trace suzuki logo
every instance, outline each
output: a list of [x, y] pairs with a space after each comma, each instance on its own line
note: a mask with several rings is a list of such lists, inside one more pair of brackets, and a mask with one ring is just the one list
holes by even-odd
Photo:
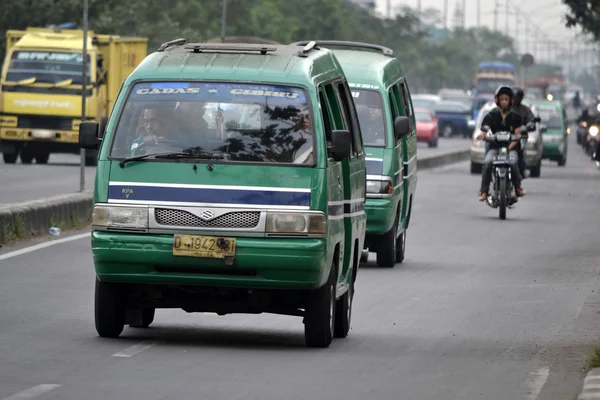
[[200, 213], [200, 217], [205, 220], [208, 220], [213, 218], [214, 217], [214, 213], [210, 210], [209, 209], [205, 209]]

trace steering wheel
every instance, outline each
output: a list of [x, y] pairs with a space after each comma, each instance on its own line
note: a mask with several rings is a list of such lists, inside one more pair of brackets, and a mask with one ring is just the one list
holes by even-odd
[[181, 149], [189, 147], [189, 144], [182, 141], [175, 140], [162, 138], [158, 138], [156, 145], [152, 142], [142, 142], [134, 151], [134, 155], [140, 155], [144, 153], [146, 149], [150, 146], [158, 146], [162, 144], [170, 144]]

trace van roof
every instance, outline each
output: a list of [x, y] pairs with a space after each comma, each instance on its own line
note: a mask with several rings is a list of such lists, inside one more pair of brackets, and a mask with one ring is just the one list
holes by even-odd
[[[383, 83], [384, 89], [404, 76], [399, 60], [394, 56], [394, 52], [390, 49], [383, 46], [367, 43], [344, 41], [315, 40], [316, 44], [322, 48], [328, 47], [335, 55], [342, 67], [350, 85], [357, 84], [381, 87]], [[292, 44], [298, 46], [304, 45], [308, 41], [302, 41]]]
[[289, 45], [237, 43], [186, 43], [184, 39], [178, 39], [164, 44], [157, 51], [147, 56], [127, 79], [127, 83], [138, 80], [170, 79], [195, 80], [217, 80], [292, 84], [311, 87], [329, 79], [343, 76], [343, 70], [332, 52], [323, 48], [319, 49], [311, 45], [301, 48]]

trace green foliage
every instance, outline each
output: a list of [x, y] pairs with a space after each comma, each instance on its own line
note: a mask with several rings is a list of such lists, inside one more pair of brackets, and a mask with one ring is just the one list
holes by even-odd
[[572, 27], [579, 26], [583, 31], [592, 35], [596, 41], [600, 41], [600, 0], [562, 0], [563, 3], [568, 6], [569, 10], [566, 16], [566, 27]]
[[[434, 10], [424, 10], [422, 22], [411, 9], [401, 8], [393, 19], [378, 18], [371, 10], [361, 8], [346, 0], [228, 0], [226, 36], [253, 36], [288, 43], [299, 40], [318, 39], [352, 40], [382, 44], [393, 49], [402, 63], [413, 92], [422, 90], [435, 91], [441, 87], [470, 88], [475, 65], [481, 61], [502, 60], [519, 63], [511, 37], [483, 28], [451, 31], [433, 29], [432, 24], [439, 22], [439, 14]], [[89, 26], [94, 32], [149, 37], [149, 52], [155, 51], [162, 42], [180, 37], [193, 41], [202, 41], [221, 36], [221, 0], [131, 0], [126, 2], [114, 0], [89, 0]], [[5, 29], [23, 29], [29, 26], [75, 22], [81, 27], [83, 1], [79, 0], [1, 0], [0, 8], [0, 54], [4, 51]]]

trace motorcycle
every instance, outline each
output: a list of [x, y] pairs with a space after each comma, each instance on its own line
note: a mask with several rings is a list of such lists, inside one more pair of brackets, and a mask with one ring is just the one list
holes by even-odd
[[491, 185], [493, 189], [493, 193], [488, 196], [486, 203], [492, 208], [499, 208], [499, 217], [502, 221], [506, 219], [506, 212], [507, 208], [513, 208], [518, 201], [517, 197], [513, 192], [511, 166], [512, 162], [510, 159], [508, 147], [510, 143], [521, 140], [522, 136], [512, 134], [509, 132], [500, 132], [493, 134], [487, 132], [484, 140], [496, 143], [500, 145], [499, 154], [493, 158], [492, 180]]
[[587, 128], [587, 121], [583, 121], [578, 124], [578, 125], [576, 133], [577, 143], [583, 146], [588, 133]]
[[600, 130], [598, 124], [594, 124], [589, 127], [588, 132], [586, 139], [585, 149], [587, 154], [592, 158], [598, 144], [598, 135]]

